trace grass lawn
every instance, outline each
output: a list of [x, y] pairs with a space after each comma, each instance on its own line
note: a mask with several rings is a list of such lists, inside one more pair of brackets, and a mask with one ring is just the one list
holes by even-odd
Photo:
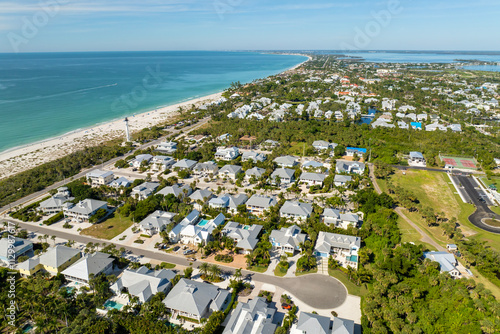
[[122, 233], [133, 224], [132, 220], [128, 217], [125, 217], [116, 212], [115, 212], [110, 215], [108, 219], [103, 222], [94, 225], [81, 231], [81, 234], [103, 239], [109, 240]]
[[280, 265], [276, 266], [274, 273], [275, 276], [281, 277], [285, 276], [288, 270], [289, 269], [285, 270], [280, 266], [278, 266]]
[[494, 212], [498, 214], [500, 214], [500, 207], [494, 206], [490, 206], [490, 209]]
[[359, 296], [361, 297], [365, 295], [368, 291], [368, 290], [365, 285], [359, 286], [356, 285], [348, 279], [347, 275], [343, 272], [337, 269], [330, 269], [329, 267], [328, 271], [329, 275], [337, 279], [343, 283], [346, 287], [348, 291], [349, 294]]
[[318, 268], [317, 267], [309, 271], [299, 272], [296, 271], [295, 276], [300, 276], [309, 274], [313, 274], [318, 272]]
[[495, 185], [496, 186], [499, 191], [500, 189], [500, 177], [491, 177], [491, 179], [489, 180], [485, 177], [480, 178], [480, 179], [487, 187], [491, 185]]
[[252, 267], [247, 267], [247, 270], [252, 271], [258, 272], [259, 273], [263, 273], [267, 271], [268, 267], [258, 266], [250, 266]]
[[398, 221], [397, 219], [398, 226], [401, 232], [401, 243], [405, 243], [412, 242], [417, 245], [424, 245], [427, 249], [432, 250], [436, 250], [435, 247], [421, 241], [420, 240], [421, 236], [420, 233], [415, 230], [412, 226], [405, 221], [402, 217], [398, 216]]
[[161, 268], [164, 269], [172, 269], [176, 267], [176, 264], [174, 264], [166, 262], [162, 262], [160, 265]]

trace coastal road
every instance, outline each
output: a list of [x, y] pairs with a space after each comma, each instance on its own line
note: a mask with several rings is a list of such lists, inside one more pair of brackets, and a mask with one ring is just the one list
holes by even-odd
[[484, 224], [482, 219], [491, 218], [495, 218], [500, 220], [500, 216], [489, 209], [488, 204], [489, 200], [484, 192], [480, 189], [475, 180], [470, 177], [464, 176], [453, 176], [456, 183], [462, 185], [470, 200], [476, 207], [476, 211], [468, 218], [470, 222], [477, 227], [492, 233], [500, 234], [500, 228], [498, 228]]
[[[17, 206], [22, 205], [28, 202], [38, 198], [42, 196], [51, 190], [56, 189], [66, 184], [68, 180], [64, 180], [55, 183], [52, 185], [32, 194], [26, 196], [10, 204], [0, 208], [0, 215], [8, 211]], [[129, 154], [111, 159], [103, 163], [87, 169], [83, 170], [79, 173], [70, 177], [73, 179], [78, 179], [85, 176], [89, 172], [95, 170], [100, 169], [102, 165], [106, 165], [115, 164], [119, 159], [124, 159], [132, 154], [136, 151], [145, 149], [154, 145], [157, 145], [164, 140], [164, 137], [155, 140], [147, 143], [140, 146], [135, 149]], [[168, 136], [179, 134], [181, 131], [185, 133], [189, 132], [207, 123], [210, 119], [210, 117], [207, 117], [190, 126], [170, 132]]]
[[[277, 286], [291, 293], [305, 304], [317, 309], [331, 309], [341, 306], [347, 298], [347, 291], [344, 285], [336, 279], [326, 275], [317, 274], [305, 275], [297, 277], [285, 278], [268, 275], [245, 270], [242, 270], [243, 277], [252, 279], [252, 280]], [[36, 233], [41, 234], [54, 235], [59, 238], [85, 244], [98, 242], [102, 244], [108, 245], [113, 243], [108, 241], [81, 235], [76, 235], [62, 231], [55, 230], [33, 223], [19, 222], [8, 220], [15, 224], [19, 224], [20, 228]], [[122, 248], [133, 253], [134, 255], [160, 261], [172, 263], [183, 266], [189, 266], [189, 262], [185, 257], [169, 254], [159, 250], [152, 251], [130, 246], [115, 244], [118, 249]], [[223, 270], [229, 274], [234, 273], [235, 268], [220, 265]], [[197, 260], [193, 266], [197, 268], [202, 261]]]

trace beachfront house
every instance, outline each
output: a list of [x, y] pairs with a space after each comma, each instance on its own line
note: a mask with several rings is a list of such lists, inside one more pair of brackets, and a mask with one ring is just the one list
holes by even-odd
[[295, 178], [295, 170], [287, 168], [278, 168], [271, 174], [270, 179], [270, 183], [274, 185], [284, 185], [293, 183]]
[[353, 173], [361, 175], [364, 173], [365, 169], [365, 164], [361, 162], [342, 160], [337, 160], [336, 165], [336, 173], [340, 174], [341, 173], [345, 173], [349, 174]]
[[248, 254], [252, 252], [255, 248], [259, 240], [258, 236], [263, 228], [262, 225], [242, 225], [236, 222], [228, 222], [224, 227], [221, 232], [224, 235], [234, 240], [236, 248], [240, 250], [239, 252], [243, 254]]
[[138, 168], [142, 166], [148, 165], [151, 160], [152, 160], [153, 156], [149, 154], [140, 154], [130, 161], [129, 160], [129, 165], [134, 168]]
[[157, 182], [145, 182], [133, 188], [130, 196], [138, 199], [139, 200], [143, 200], [147, 198], [152, 195], [159, 186], [160, 184]]
[[328, 258], [331, 256], [345, 268], [350, 266], [357, 270], [358, 267], [358, 251], [361, 246], [361, 238], [353, 236], [324, 232], [319, 232], [315, 248], [315, 254], [319, 257]]
[[16, 237], [10, 237], [4, 238], [0, 238], [0, 262], [4, 262], [7, 266], [10, 263], [16, 263], [18, 258], [21, 256], [26, 255], [33, 251], [33, 243], [28, 240]]
[[77, 249], [72, 248], [60, 245], [50, 248], [38, 257], [29, 259], [18, 266], [21, 275], [25, 277], [30, 276], [41, 271], [46, 272], [53, 276], [61, 272], [81, 258], [81, 252]]
[[113, 258], [111, 258], [109, 254], [101, 253], [102, 252], [97, 252], [93, 254], [88, 254], [83, 256], [74, 263], [64, 270], [62, 272], [66, 280], [83, 284], [88, 285], [92, 277], [96, 277], [101, 274], [106, 275], [111, 274], [113, 267]]
[[63, 209], [64, 215], [65, 217], [70, 218], [74, 221], [79, 222], [89, 221], [90, 218], [97, 213], [98, 210], [102, 209], [107, 211], [108, 209], [107, 202], [91, 199], [86, 199], [74, 204], [66, 203]]
[[310, 186], [314, 186], [316, 185], [323, 186], [323, 183], [326, 177], [326, 175], [324, 174], [308, 172], [303, 172], [305, 173], [302, 173], [299, 179], [301, 183], [304, 183]]
[[431, 260], [439, 263], [441, 272], [445, 272], [449, 274], [453, 278], [461, 278], [461, 272], [457, 269], [458, 263], [454, 255], [447, 252], [429, 251], [431, 252], [423, 252], [423, 258]]
[[426, 167], [426, 161], [422, 153], [413, 151], [414, 152], [410, 152], [408, 162], [409, 165], [411, 166]]
[[93, 187], [98, 187], [103, 185], [107, 185], [113, 181], [114, 179], [114, 173], [110, 171], [105, 171], [97, 169], [86, 174], [86, 179], [89, 184]]
[[275, 158], [274, 161], [277, 165], [283, 168], [287, 167], [290, 168], [291, 168], [297, 165], [298, 163], [295, 157], [291, 156], [282, 156]]
[[275, 197], [273, 196], [268, 196], [256, 194], [255, 194], [246, 202], [247, 209], [251, 214], [259, 216], [263, 214], [264, 212], [269, 210], [270, 208], [278, 203]]
[[223, 289], [209, 283], [193, 281], [182, 277], [177, 284], [171, 290], [163, 301], [167, 309], [170, 313], [172, 319], [176, 319], [180, 316], [201, 321], [201, 318], [208, 319], [212, 312], [219, 311], [225, 311], [229, 305], [231, 298], [231, 294], [229, 290]]
[[344, 187], [348, 184], [347, 183], [352, 181], [352, 176], [346, 175], [342, 175], [336, 174], [334, 177], [334, 182], [335, 186], [340, 187]]
[[215, 159], [226, 161], [230, 161], [235, 159], [240, 155], [239, 150], [237, 147], [218, 147], [216, 152], [215, 155]]
[[300, 252], [301, 250], [300, 244], [304, 242], [307, 238], [307, 236], [305, 233], [301, 233], [302, 231], [298, 226], [294, 225], [287, 228], [285, 226], [279, 230], [273, 230], [270, 235], [269, 240], [271, 242], [273, 249], [278, 251], [282, 254], [288, 253], [293, 255], [297, 252]]
[[122, 274], [115, 283], [110, 286], [110, 289], [117, 295], [127, 292], [132, 297], [137, 297], [140, 303], [148, 302], [154, 295], [160, 292], [167, 294], [170, 290], [172, 286], [172, 281], [176, 275], [175, 271], [165, 269], [159, 270], [150, 270], [144, 266], [135, 270], [127, 269]]
[[164, 171], [168, 169], [174, 165], [176, 161], [172, 157], [166, 156], [154, 156], [151, 160], [151, 171]]
[[176, 152], [177, 150], [177, 143], [172, 141], [168, 141], [170, 142], [163, 142], [158, 145], [156, 149], [156, 151], [157, 151], [164, 154], [168, 154], [170, 155]]
[[219, 171], [219, 176], [223, 178], [230, 178], [234, 180], [236, 180], [236, 179], [238, 175], [239, 174], [243, 172], [241, 166], [233, 165], [224, 165]]
[[256, 152], [254, 151], [245, 151], [247, 152], [243, 152], [241, 161], [244, 162], [251, 160], [255, 163], [262, 162], [264, 162], [267, 158], [267, 156], [265, 154]]
[[274, 334], [277, 327], [274, 318], [277, 311], [276, 307], [267, 303], [265, 298], [261, 297], [256, 297], [246, 302], [239, 302], [238, 304], [232, 313], [230, 318], [222, 333], [223, 334]]
[[157, 210], [148, 216], [139, 223], [140, 227], [142, 233], [147, 235], [152, 236], [166, 229], [169, 224], [171, 224], [174, 217], [177, 213], [173, 213]]
[[70, 193], [67, 187], [61, 187], [57, 189], [57, 193], [52, 196], [48, 199], [40, 202], [38, 209], [39, 210], [46, 214], [54, 214], [63, 211], [64, 203], [70, 202], [75, 198], [70, 197]]

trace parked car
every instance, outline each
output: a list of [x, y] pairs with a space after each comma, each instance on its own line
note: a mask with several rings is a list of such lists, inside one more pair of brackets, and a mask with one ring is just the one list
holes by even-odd
[[188, 258], [189, 261], [194, 262], [196, 261], [196, 258], [192, 257], [193, 258]]
[[173, 248], [173, 252], [177, 252], [180, 248], [180, 246], [176, 246]]
[[289, 304], [284, 303], [281, 305], [283, 309], [289, 310], [293, 307]]
[[187, 249], [189, 250], [186, 250], [182, 253], [185, 255], [193, 254], [195, 251], [193, 250]]

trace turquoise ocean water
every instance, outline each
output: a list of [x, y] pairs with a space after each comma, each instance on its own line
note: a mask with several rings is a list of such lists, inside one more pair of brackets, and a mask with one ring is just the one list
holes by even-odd
[[233, 52], [108, 52], [104, 53], [50, 53], [28, 54], [0, 54], [0, 152], [19, 146], [61, 135], [77, 129], [89, 127], [104, 122], [222, 91], [233, 82], [239, 81], [245, 83], [284, 71], [306, 60], [303, 56], [276, 55], [255, 53]]

